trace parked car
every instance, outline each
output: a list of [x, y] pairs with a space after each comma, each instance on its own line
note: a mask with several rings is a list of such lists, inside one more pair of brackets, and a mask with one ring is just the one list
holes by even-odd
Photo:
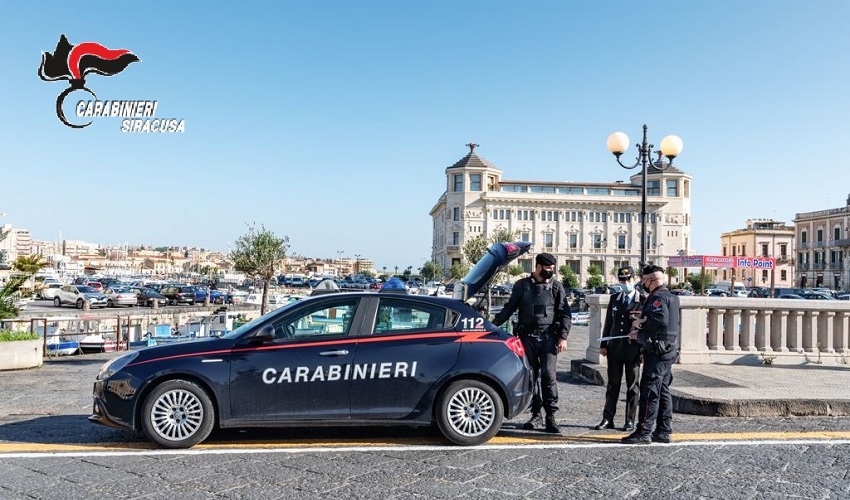
[[787, 294], [783, 294], [778, 297], [780, 299], [792, 299], [805, 300], [805, 298], [801, 296], [796, 294], [786, 293]]
[[102, 293], [96, 291], [92, 288], [86, 285], [65, 285], [58, 290], [53, 300], [55, 306], [60, 307], [64, 305], [73, 305], [79, 309], [83, 309], [86, 301], [88, 301], [91, 308], [102, 307], [107, 307], [108, 297]]
[[466, 301], [489, 282], [498, 269], [530, 249], [530, 243], [495, 243], [458, 286], [458, 299], [382, 292], [329, 293], [303, 299], [258, 318], [222, 336], [188, 342], [160, 345], [127, 353], [106, 363], [95, 378], [92, 422], [142, 433], [162, 448], [187, 448], [204, 441], [215, 427], [227, 428], [300, 426], [377, 425], [435, 426], [449, 442], [468, 447], [485, 443], [498, 432], [504, 419], [514, 418], [527, 408], [530, 398], [530, 371], [521, 340], [487, 322]]
[[115, 286], [114, 287], [110, 287], [103, 290], [103, 294], [107, 296], [107, 307], [126, 306], [133, 306], [137, 305], [137, 297], [129, 287]]
[[49, 300], [53, 300], [53, 299], [58, 291], [63, 285], [60, 283], [48, 283], [38, 292], [38, 296], [42, 299]]
[[167, 299], [169, 304], [174, 305], [186, 304], [187, 305], [194, 305], [196, 301], [196, 293], [195, 286], [189, 285], [166, 285], [159, 290], [160, 294], [164, 295]]
[[806, 292], [802, 294], [802, 298], [809, 300], [837, 300], [831, 295], [826, 293], [816, 292]]
[[97, 281], [89, 281], [86, 285], [98, 292], [103, 292], [104, 287], [102, 283]]
[[159, 305], [167, 305], [168, 299], [157, 291], [151, 288], [145, 287], [133, 287], [131, 289], [136, 297], [137, 303], [140, 306], [145, 306], [152, 307], [155, 299]]

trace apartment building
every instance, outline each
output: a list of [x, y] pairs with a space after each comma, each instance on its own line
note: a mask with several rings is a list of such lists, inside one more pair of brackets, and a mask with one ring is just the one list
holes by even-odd
[[[546, 251], [556, 256], [560, 265], [567, 264], [584, 283], [589, 265], [600, 266], [605, 281], [614, 282], [616, 269], [624, 265], [638, 266], [641, 240], [641, 174], [638, 170], [627, 182], [597, 183], [545, 180], [510, 180], [503, 178], [503, 171], [476, 153], [474, 144], [467, 144], [471, 152], [445, 169], [446, 189], [429, 212], [432, 219], [432, 259], [446, 269], [457, 263], [464, 263], [463, 246], [466, 241], [479, 235], [490, 237], [499, 229], [519, 233], [519, 239], [533, 243], [532, 253], [517, 262], [528, 272], [532, 271], [534, 254]], [[669, 256], [690, 254], [691, 212], [690, 188], [692, 177], [672, 165], [662, 169], [650, 165], [647, 172], [647, 261], [664, 266]], [[612, 162], [610, 167], [612, 174], [621, 168]]]
[[27, 256], [33, 254], [33, 242], [29, 230], [20, 228], [15, 228], [9, 223], [0, 226], [0, 262], [11, 263], [20, 256]]
[[[781, 287], [793, 287], [795, 282], [794, 254], [795, 228], [787, 225], [783, 222], [770, 219], [751, 219], [746, 221], [746, 228], [740, 229], [720, 234], [722, 256], [772, 257], [776, 259], [776, 266], [774, 274], [765, 269], [736, 269], [734, 278], [748, 286]], [[713, 269], [715, 281], [729, 280], [732, 278], [733, 269]]]
[[850, 195], [845, 207], [796, 214], [794, 221], [797, 241], [797, 260], [796, 264], [797, 284], [801, 287], [826, 287], [836, 290], [850, 290], [850, 271], [846, 264], [850, 254]]

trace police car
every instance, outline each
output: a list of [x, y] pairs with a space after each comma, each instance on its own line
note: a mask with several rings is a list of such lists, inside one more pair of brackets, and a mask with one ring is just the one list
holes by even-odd
[[485, 443], [497, 433], [504, 418], [513, 418], [527, 407], [530, 396], [530, 374], [521, 342], [484, 319], [467, 301], [486, 287], [495, 272], [531, 248], [529, 243], [496, 243], [456, 287], [453, 298], [395, 293], [390, 283], [380, 292], [326, 293], [298, 301], [271, 312], [221, 337], [146, 348], [117, 357], [102, 366], [94, 385], [92, 422], [144, 433], [153, 443], [165, 448], [188, 448], [205, 440], [214, 427], [227, 428], [338, 425], [436, 425], [449, 442], [467, 446]]

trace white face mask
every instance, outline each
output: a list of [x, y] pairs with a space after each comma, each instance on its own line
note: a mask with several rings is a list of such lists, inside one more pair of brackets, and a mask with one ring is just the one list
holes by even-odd
[[634, 290], [634, 284], [630, 282], [629, 283], [625, 283], [624, 285], [627, 292], [630, 292]]

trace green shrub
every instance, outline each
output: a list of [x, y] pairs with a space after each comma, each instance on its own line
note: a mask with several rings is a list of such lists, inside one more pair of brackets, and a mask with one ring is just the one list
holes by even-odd
[[0, 342], [16, 341], [25, 340], [35, 340], [40, 338], [38, 334], [33, 332], [25, 331], [20, 331], [0, 330]]

